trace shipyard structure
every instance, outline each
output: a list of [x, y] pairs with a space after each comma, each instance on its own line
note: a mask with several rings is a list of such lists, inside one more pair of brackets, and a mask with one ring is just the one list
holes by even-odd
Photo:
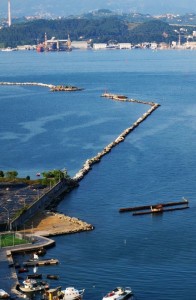
[[71, 45], [71, 41], [69, 36], [68, 34], [68, 39], [57, 39], [54, 37], [50, 38], [52, 39], [47, 39], [47, 36], [45, 32], [45, 37], [44, 42], [37, 45], [36, 48], [37, 52], [52, 51], [70, 51], [72, 50]]

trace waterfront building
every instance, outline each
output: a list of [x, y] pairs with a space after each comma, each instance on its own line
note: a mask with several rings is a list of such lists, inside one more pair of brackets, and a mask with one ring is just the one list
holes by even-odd
[[106, 43], [94, 43], [93, 46], [93, 50], [101, 50], [106, 49], [107, 45]]
[[158, 45], [156, 42], [152, 42], [151, 44], [150, 42], [150, 48], [154, 50], [157, 49]]
[[196, 31], [193, 31], [192, 35], [194, 36], [192, 37], [196, 37]]
[[132, 48], [132, 44], [130, 43], [119, 43], [119, 49], [131, 49]]
[[85, 50], [89, 49], [89, 43], [86, 41], [72, 41], [71, 44], [72, 49], [80, 49]]

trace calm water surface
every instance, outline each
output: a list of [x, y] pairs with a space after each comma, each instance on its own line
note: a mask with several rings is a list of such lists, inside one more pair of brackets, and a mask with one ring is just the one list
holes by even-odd
[[[46, 88], [36, 87], [0, 86], [0, 109], [1, 113], [0, 124], [0, 168], [4, 170], [16, 169], [21, 177], [29, 175], [34, 178], [36, 173], [55, 168], [66, 168], [72, 176], [80, 169], [86, 159], [94, 156], [144, 113], [149, 107], [140, 104], [115, 102], [99, 97], [105, 90], [116, 93], [121, 93], [136, 99], [158, 102], [162, 105], [117, 147], [98, 164], [94, 166], [91, 172], [80, 183], [80, 187], [68, 195], [59, 205], [59, 210], [66, 214], [80, 218], [96, 226], [92, 232], [56, 237], [56, 247], [49, 250], [46, 256], [59, 258], [61, 264], [46, 270], [40, 268], [39, 272], [60, 274], [58, 284], [64, 287], [72, 285], [78, 288], [85, 288], [85, 300], [99, 300], [106, 292], [116, 286], [131, 286], [138, 299], [154, 300], [195, 300], [196, 289], [195, 252], [196, 245], [195, 224], [196, 207], [195, 194], [196, 162], [195, 152], [196, 146], [196, 101], [195, 97], [196, 75], [196, 51], [165, 51], [155, 52], [139, 51], [105, 51], [89, 52], [77, 51], [70, 53], [0, 52], [0, 81], [14, 81], [23, 82], [30, 81], [57, 84], [70, 84], [83, 87], [84, 91], [76, 93], [52, 93]], [[170, 201], [179, 201], [183, 197], [189, 198], [191, 209], [168, 213], [161, 216], [152, 216], [134, 217], [130, 214], [119, 214], [118, 209], [122, 207]], [[54, 287], [57, 282], [50, 282]]]

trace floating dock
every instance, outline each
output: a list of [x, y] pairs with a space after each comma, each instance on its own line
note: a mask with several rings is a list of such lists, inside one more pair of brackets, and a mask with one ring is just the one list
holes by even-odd
[[[154, 214], [166, 212], [178, 210], [181, 210], [189, 208], [188, 203], [189, 205], [189, 201], [186, 199], [181, 200], [183, 201], [174, 202], [162, 203], [151, 205], [140, 206], [124, 208], [120, 208], [119, 211], [120, 212], [133, 212], [134, 217], [135, 216], [137, 215]], [[165, 210], [165, 207], [169, 207], [171, 208], [166, 208]], [[180, 206], [182, 207], [179, 207]]]
[[37, 266], [45, 266], [57, 264], [60, 262], [56, 259], [48, 259], [46, 260], [29, 260], [23, 263], [23, 266], [27, 266], [31, 267], [32, 265], [32, 267]]

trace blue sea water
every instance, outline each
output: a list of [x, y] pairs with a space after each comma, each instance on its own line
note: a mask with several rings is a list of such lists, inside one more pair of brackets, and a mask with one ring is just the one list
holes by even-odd
[[[13, 169], [18, 170], [20, 176], [30, 175], [33, 179], [36, 173], [55, 168], [66, 168], [72, 176], [81, 168], [86, 159], [94, 156], [117, 137], [124, 129], [131, 126], [149, 107], [142, 104], [116, 102], [99, 97], [105, 90], [141, 100], [158, 102], [161, 106], [123, 141], [96, 165], [80, 183], [79, 187], [71, 192], [59, 205], [58, 210], [68, 215], [77, 217], [95, 226], [95, 230], [91, 232], [55, 237], [56, 247], [49, 250], [47, 256], [60, 259], [60, 265], [51, 267], [50, 272], [61, 275], [58, 284], [64, 287], [72, 285], [78, 288], [85, 288], [85, 300], [101, 299], [106, 292], [117, 286], [131, 286], [138, 299], [153, 300], [194, 300], [196, 292], [195, 250], [196, 246], [195, 224], [196, 206], [195, 195], [196, 161], [195, 153], [196, 145], [195, 133], [196, 129], [196, 100], [195, 96], [196, 76], [196, 51], [144, 51], [136, 50], [132, 51], [73, 51], [69, 53], [0, 52], [0, 81], [21, 82], [38, 82], [56, 84], [69, 84], [84, 88], [82, 92], [70, 93], [51, 93], [47, 88], [24, 86], [0, 86], [0, 169], [5, 170]], [[190, 202], [190, 209], [153, 216], [134, 217], [129, 213], [121, 214], [117, 211], [122, 207], [172, 201], [179, 201], [183, 197], [188, 198]], [[49, 272], [40, 268], [40, 272]]]

